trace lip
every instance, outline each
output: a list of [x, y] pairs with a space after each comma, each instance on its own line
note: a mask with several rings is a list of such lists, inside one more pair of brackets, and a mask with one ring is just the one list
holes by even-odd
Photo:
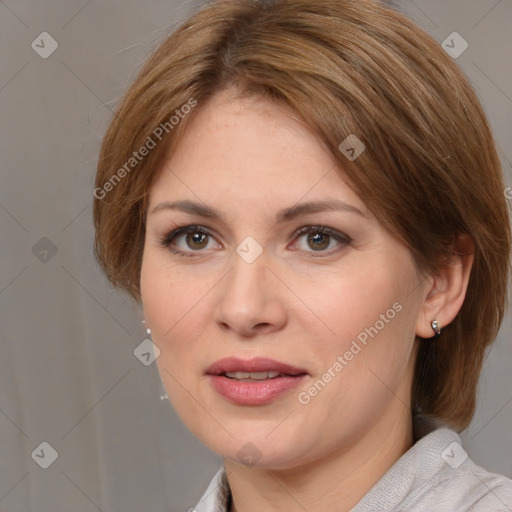
[[[298, 386], [309, 373], [305, 370], [268, 358], [255, 358], [248, 360], [230, 357], [219, 360], [214, 363], [207, 369], [206, 373], [213, 387], [221, 396], [238, 405], [264, 405], [270, 403]], [[246, 372], [276, 371], [284, 375], [271, 379], [267, 379], [257, 382], [246, 382], [226, 377], [224, 373], [237, 371]]]
[[259, 357], [246, 360], [234, 357], [229, 357], [217, 361], [210, 366], [206, 371], [207, 374], [212, 375], [220, 375], [227, 372], [237, 372], [235, 371], [250, 372], [277, 371], [283, 374], [294, 376], [309, 373], [304, 369], [302, 369], [268, 358]]

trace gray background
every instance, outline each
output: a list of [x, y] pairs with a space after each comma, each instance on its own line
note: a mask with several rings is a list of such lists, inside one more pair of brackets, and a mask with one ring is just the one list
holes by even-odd
[[[194, 7], [194, 3], [166, 0], [45, 0], [0, 0], [0, 147], [1, 169], [0, 206], [0, 511], [130, 512], [183, 511], [195, 505], [221, 460], [190, 436], [167, 402], [160, 399], [160, 384], [154, 364], [146, 368], [132, 353], [145, 337], [139, 309], [127, 297], [111, 289], [99, 271], [92, 254], [91, 206], [94, 174], [100, 140], [115, 105], [145, 57]], [[512, 183], [512, 103], [511, 0], [415, 1], [396, 2], [440, 42], [457, 30], [470, 45], [458, 60], [476, 88], [494, 127], [509, 187]], [[481, 381], [478, 413], [463, 437], [467, 451], [483, 466], [512, 478], [512, 325], [509, 317], [486, 363]], [[58, 42], [58, 49], [45, 60], [30, 45], [45, 30]], [[58, 452], [58, 458], [46, 470], [37, 465], [50, 457], [49, 448], [37, 448], [46, 441]]]

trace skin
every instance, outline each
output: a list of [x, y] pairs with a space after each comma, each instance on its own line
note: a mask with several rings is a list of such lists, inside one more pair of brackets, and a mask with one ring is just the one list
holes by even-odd
[[[463, 301], [472, 261], [470, 240], [461, 238], [457, 244], [469, 255], [457, 258], [437, 275], [419, 275], [409, 250], [380, 224], [353, 190], [343, 181], [343, 173], [323, 143], [289, 109], [260, 98], [240, 98], [235, 89], [226, 89], [202, 105], [151, 188], [141, 278], [141, 291], [145, 319], [161, 352], [157, 365], [173, 406], [192, 433], [223, 458], [233, 496], [232, 511], [349, 511], [412, 444], [410, 398], [417, 344], [415, 336], [432, 337], [431, 321], [436, 317], [443, 326], [452, 321]], [[267, 405], [243, 406], [231, 403], [216, 392], [204, 372], [214, 362], [229, 355], [247, 359], [258, 356], [269, 357], [304, 369], [310, 374], [299, 387]], [[350, 347], [353, 340], [397, 303], [401, 309], [308, 404], [299, 403], [298, 394], [309, 389]], [[361, 212], [332, 210], [310, 213], [276, 224], [276, 215], [279, 211], [308, 201], [340, 200]], [[163, 207], [161, 203], [188, 200], [219, 210], [221, 220]], [[264, 250], [254, 262], [248, 263], [237, 254], [236, 247], [250, 235]], [[170, 240], [168, 236], [175, 228], [197, 224], [210, 233], [208, 237], [180, 235]], [[342, 241], [322, 234], [295, 234], [302, 226], [326, 226], [339, 233]], [[259, 457], [255, 465], [245, 466], [236, 455], [250, 441]], [[173, 253], [171, 249], [184, 251], [189, 256]]]

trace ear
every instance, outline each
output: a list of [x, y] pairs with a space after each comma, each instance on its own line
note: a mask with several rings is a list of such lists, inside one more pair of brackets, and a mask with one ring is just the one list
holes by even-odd
[[466, 294], [474, 258], [474, 242], [468, 234], [460, 234], [453, 245], [453, 254], [447, 262], [434, 275], [430, 276], [431, 286], [427, 289], [427, 293], [420, 311], [416, 326], [416, 335], [422, 338], [432, 338], [435, 334], [431, 326], [432, 320], [437, 320], [441, 328], [452, 322], [461, 308]]

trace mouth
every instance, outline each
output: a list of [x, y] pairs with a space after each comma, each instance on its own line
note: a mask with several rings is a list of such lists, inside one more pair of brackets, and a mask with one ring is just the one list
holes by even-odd
[[253, 380], [258, 381], [268, 379], [272, 379], [285, 376], [291, 376], [306, 375], [309, 373], [304, 369], [299, 368], [268, 358], [255, 358], [247, 360], [231, 357], [222, 359], [214, 363], [207, 369], [206, 374], [216, 376], [223, 375], [228, 378], [240, 380]]
[[274, 379], [280, 377], [291, 376], [275, 371], [249, 372], [236, 371], [238, 372], [228, 372], [221, 374], [230, 379], [233, 379], [241, 381], [252, 382], [256, 382], [269, 379]]
[[210, 379], [214, 389], [227, 400], [238, 405], [263, 405], [271, 402], [298, 386], [301, 381], [309, 375], [306, 370], [267, 358], [256, 358], [249, 360], [244, 360], [236, 358], [225, 358], [214, 363], [207, 369], [206, 374]]

